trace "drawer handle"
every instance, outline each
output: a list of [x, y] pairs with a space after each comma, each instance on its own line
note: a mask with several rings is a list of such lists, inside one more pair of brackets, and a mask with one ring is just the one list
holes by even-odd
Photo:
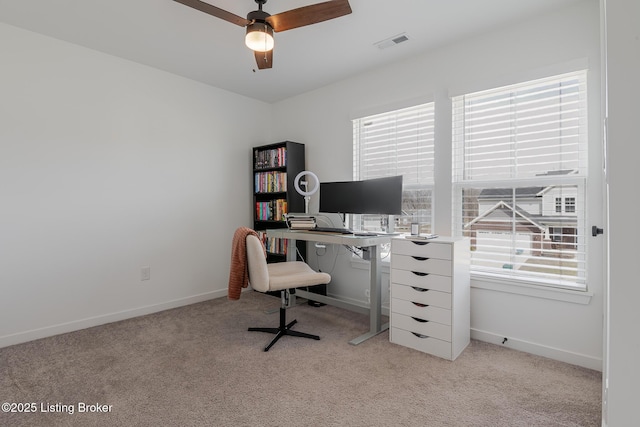
[[429, 336], [421, 334], [415, 332], [411, 332], [413, 335], [417, 337], [422, 339], [429, 338]]
[[418, 261], [425, 261], [429, 259], [430, 258], [424, 257], [413, 256], [411, 257]]
[[412, 289], [418, 292], [426, 292], [430, 290], [428, 289], [421, 288], [417, 287], [413, 287], [412, 285]]
[[423, 308], [427, 307], [430, 305], [414, 302], [410, 302], [414, 305], [418, 307]]
[[411, 272], [415, 275], [420, 276], [422, 276], [420, 277], [429, 275], [429, 273], [420, 272], [412, 271]]
[[412, 240], [410, 241], [416, 245], [422, 246], [427, 245], [431, 242], [418, 241]]
[[421, 323], [428, 323], [429, 321], [427, 320], [414, 317], [412, 317], [413, 320], [418, 322]]

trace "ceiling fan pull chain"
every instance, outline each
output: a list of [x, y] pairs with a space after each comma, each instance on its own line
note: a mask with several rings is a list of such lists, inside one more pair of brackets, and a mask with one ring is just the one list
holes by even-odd
[[[265, 58], [265, 62], [266, 60], [266, 52], [268, 49], [267, 37], [265, 37], [264, 40], [264, 44]], [[265, 35], [267, 32], [267, 25], [265, 21], [264, 25], [264, 29]]]

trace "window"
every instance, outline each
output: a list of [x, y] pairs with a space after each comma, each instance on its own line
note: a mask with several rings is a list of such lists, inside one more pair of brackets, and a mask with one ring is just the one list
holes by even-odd
[[[434, 154], [434, 103], [425, 104], [353, 120], [353, 180], [361, 180], [403, 175], [403, 215], [395, 218], [394, 230], [398, 232], [410, 232], [410, 222], [420, 222], [422, 232], [427, 233], [431, 231]], [[388, 230], [387, 216], [373, 215], [353, 215], [351, 227], [355, 229], [374, 230]]]
[[466, 95], [453, 98], [453, 189], [454, 193], [453, 224], [455, 234], [470, 236], [472, 251], [472, 274], [574, 289], [586, 289], [586, 228], [585, 223], [587, 156], [587, 133], [586, 72], [582, 71]]
[[565, 212], [570, 213], [574, 213], [575, 211], [575, 198], [573, 197], [567, 197], [565, 200]]

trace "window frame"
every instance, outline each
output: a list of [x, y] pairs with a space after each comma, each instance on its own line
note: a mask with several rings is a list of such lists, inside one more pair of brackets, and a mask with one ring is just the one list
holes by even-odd
[[[547, 230], [554, 230], [554, 237], [558, 230], [562, 230], [559, 235], [560, 243], [555, 245], [566, 248], [581, 245], [582, 251], [576, 253], [578, 268], [576, 282], [559, 280], [548, 281], [520, 275], [485, 272], [472, 265], [472, 278], [484, 281], [488, 280], [498, 283], [508, 283], [540, 287], [544, 289], [562, 289], [572, 292], [587, 292], [586, 262], [588, 246], [587, 241], [586, 213], [587, 197], [587, 175], [588, 127], [586, 123], [588, 115], [588, 104], [586, 100], [587, 88], [587, 70], [582, 70], [575, 72], [560, 74], [546, 78], [526, 81], [489, 90], [464, 94], [452, 98], [452, 213], [452, 233], [459, 236], [465, 234], [461, 221], [462, 216], [462, 190], [470, 188], [486, 186], [516, 188], [522, 185], [532, 185], [540, 178], [502, 177], [493, 180], [491, 176], [483, 176], [481, 180], [468, 179], [467, 174], [460, 162], [465, 159], [461, 154], [461, 143], [466, 136], [459, 133], [465, 129], [464, 125], [456, 128], [466, 117], [460, 117], [460, 101], [466, 96], [475, 96], [484, 92], [491, 93], [510, 88], [519, 88], [541, 84], [549, 81], [575, 78], [579, 80], [580, 114], [581, 125], [579, 147], [584, 153], [580, 153], [578, 161], [582, 168], [577, 173], [564, 176], [553, 176], [543, 177], [543, 184], [558, 185], [573, 183], [578, 186], [582, 199], [577, 201], [572, 196], [562, 196], [554, 199], [555, 205], [546, 206], [558, 215], [579, 215], [567, 210], [567, 199], [574, 199], [574, 212], [579, 201], [582, 208], [578, 207], [580, 217], [576, 219], [577, 236], [565, 236], [565, 232], [569, 232], [573, 229], [557, 225], [549, 226]], [[514, 196], [514, 211], [519, 207]], [[511, 248], [516, 249], [517, 245]]]
[[[433, 227], [433, 205], [435, 188], [433, 173], [435, 138], [435, 102], [431, 100], [420, 100], [409, 106], [391, 107], [386, 111], [361, 116], [352, 119], [353, 138], [352, 142], [353, 154], [353, 179], [358, 180], [379, 178], [401, 174], [405, 177], [403, 181], [403, 207], [411, 200], [405, 197], [405, 193], [425, 191], [424, 208], [418, 208], [413, 211], [427, 211], [426, 213], [397, 216], [349, 214], [347, 218], [348, 226], [354, 230], [379, 231], [410, 232], [411, 223], [417, 220], [420, 224], [421, 232], [430, 233]], [[391, 121], [406, 114], [407, 115], [416, 114], [414, 124], [419, 128], [415, 131], [426, 139], [426, 143], [415, 148], [417, 154], [410, 161], [404, 160], [403, 164], [410, 163], [410, 167], [417, 169], [411, 176], [417, 178], [407, 180], [406, 175], [397, 171], [406, 170], [406, 166], [400, 167], [397, 158], [395, 165], [391, 167], [392, 161], [385, 165], [390, 168], [387, 173], [379, 174], [370, 171], [363, 153], [367, 148], [362, 146], [363, 136], [366, 128], [373, 121]], [[430, 174], [425, 179], [418, 170], [420, 159], [432, 165]], [[402, 139], [400, 128], [391, 130], [391, 124], [388, 129], [396, 138], [389, 138], [389, 141], [394, 140], [396, 145], [394, 153], [398, 153], [398, 140]], [[403, 153], [406, 149], [403, 144]], [[427, 124], [421, 124], [424, 120]], [[413, 141], [413, 137], [408, 138]]]

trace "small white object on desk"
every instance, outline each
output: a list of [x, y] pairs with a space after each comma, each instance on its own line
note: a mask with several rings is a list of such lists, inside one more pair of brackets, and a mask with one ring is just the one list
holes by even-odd
[[411, 234], [412, 236], [416, 236], [420, 234], [419, 231], [420, 226], [419, 223], [413, 222], [411, 224]]
[[413, 239], [422, 240], [433, 239], [439, 237], [439, 235], [437, 234], [421, 234], [419, 235], [415, 235], [405, 236], [405, 238], [410, 240]]

